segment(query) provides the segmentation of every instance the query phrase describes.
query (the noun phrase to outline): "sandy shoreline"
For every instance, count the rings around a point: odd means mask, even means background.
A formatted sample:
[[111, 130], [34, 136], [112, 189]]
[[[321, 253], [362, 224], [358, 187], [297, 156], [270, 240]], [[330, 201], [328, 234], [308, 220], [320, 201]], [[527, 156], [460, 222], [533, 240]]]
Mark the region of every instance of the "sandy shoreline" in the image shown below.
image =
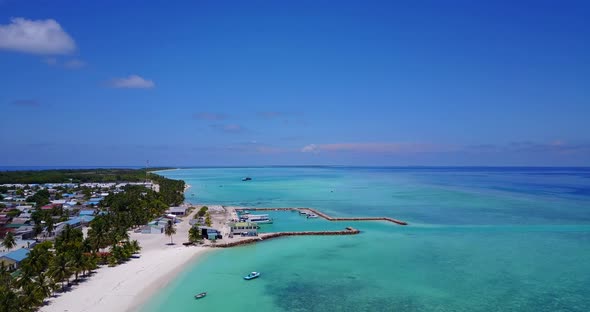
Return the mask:
[[94, 275], [77, 285], [70, 291], [48, 300], [49, 304], [41, 308], [40, 311], [49, 312], [73, 312], [92, 312], [107, 311], [112, 312], [135, 311], [172, 280], [187, 266], [211, 248], [204, 247], [186, 247], [181, 244], [187, 240], [189, 226], [188, 222], [189, 217], [185, 217], [183, 222], [177, 225], [177, 232], [173, 237], [175, 245], [167, 245], [171, 240], [163, 234], [151, 234], [131, 233], [131, 239], [137, 239], [142, 247], [141, 258], [132, 260], [115, 267], [100, 267]]

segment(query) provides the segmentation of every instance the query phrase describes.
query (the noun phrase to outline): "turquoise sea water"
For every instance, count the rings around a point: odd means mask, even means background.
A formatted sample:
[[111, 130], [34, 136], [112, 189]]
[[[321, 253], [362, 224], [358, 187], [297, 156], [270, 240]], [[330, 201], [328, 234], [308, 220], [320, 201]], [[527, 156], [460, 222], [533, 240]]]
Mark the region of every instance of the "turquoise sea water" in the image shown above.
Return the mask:
[[[329, 222], [321, 219], [309, 220], [290, 212], [271, 212], [276, 223], [264, 226], [266, 231], [357, 228], [362, 231], [361, 235], [326, 237], [287, 237], [243, 247], [213, 251], [197, 261], [143, 307], [141, 311], [232, 311], [237, 310], [276, 311], [588, 311], [590, 306], [590, 169], [464, 168], [222, 168], [188, 169], [160, 172], [165, 176], [184, 180], [193, 187], [186, 192], [187, 199], [193, 202], [265, 207], [314, 207], [335, 216], [388, 216], [408, 221], [411, 225], [404, 227], [382, 222]], [[241, 277], [253, 270], [263, 271], [261, 278], [247, 282]], [[209, 293], [205, 299], [195, 301], [191, 296], [203, 290]], [[242, 176], [251, 176], [254, 181], [242, 182]]]

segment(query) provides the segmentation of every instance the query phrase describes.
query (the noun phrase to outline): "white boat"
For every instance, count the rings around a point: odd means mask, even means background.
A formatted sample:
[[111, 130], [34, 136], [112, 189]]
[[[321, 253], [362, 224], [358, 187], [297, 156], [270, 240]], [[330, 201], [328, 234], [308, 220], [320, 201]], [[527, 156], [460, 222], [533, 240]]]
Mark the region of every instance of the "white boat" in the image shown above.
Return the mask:
[[267, 214], [264, 214], [260, 215], [248, 215], [246, 220], [247, 222], [258, 223], [273, 223], [273, 221]]
[[251, 280], [256, 278], [259, 277], [261, 273], [259, 272], [252, 272], [243, 278], [246, 280]]
[[308, 213], [307, 218], [317, 218], [319, 217], [315, 214], [309, 214]]

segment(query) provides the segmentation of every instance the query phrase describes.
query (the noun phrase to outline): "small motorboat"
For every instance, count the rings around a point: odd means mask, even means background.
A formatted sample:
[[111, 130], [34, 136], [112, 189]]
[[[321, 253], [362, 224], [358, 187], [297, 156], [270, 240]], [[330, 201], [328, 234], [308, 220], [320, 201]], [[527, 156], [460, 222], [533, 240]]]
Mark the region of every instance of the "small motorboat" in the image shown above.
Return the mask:
[[242, 181], [250, 181], [253, 179], [250, 177], [246, 177], [242, 178]]
[[317, 218], [319, 217], [315, 214], [309, 214], [308, 213], [307, 218]]
[[251, 280], [259, 277], [261, 273], [259, 272], [252, 272], [243, 278], [246, 280]]
[[207, 294], [207, 292], [203, 292], [198, 294], [197, 293], [194, 297], [196, 298], [194, 299], [199, 299], [204, 298]]

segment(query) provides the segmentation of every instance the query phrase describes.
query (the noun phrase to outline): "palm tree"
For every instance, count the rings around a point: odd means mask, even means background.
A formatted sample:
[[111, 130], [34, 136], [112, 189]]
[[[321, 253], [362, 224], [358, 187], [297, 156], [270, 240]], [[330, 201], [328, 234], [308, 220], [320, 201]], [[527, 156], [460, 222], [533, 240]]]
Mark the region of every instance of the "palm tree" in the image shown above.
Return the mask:
[[188, 234], [189, 236], [188, 238], [190, 242], [196, 242], [200, 240], [201, 238], [200, 232], [198, 228], [196, 227], [191, 227]]
[[168, 220], [168, 221], [165, 227], [165, 235], [169, 236], [171, 240], [171, 243], [169, 244], [173, 244], [173, 239], [172, 234], [173, 236], [176, 232], [176, 228], [175, 230], [174, 224], [172, 220]]
[[40, 233], [41, 234], [43, 230], [43, 228], [42, 224], [39, 223], [35, 223], [34, 228], [34, 235], [36, 239]]
[[72, 269], [74, 272], [75, 277], [75, 281], [79, 280], [78, 279], [78, 275], [84, 271], [85, 269], [85, 262], [87, 261], [86, 257], [83, 253], [81, 248], [77, 248], [71, 251], [71, 259]]
[[48, 234], [51, 238], [54, 228], [54, 222], [52, 217], [49, 217], [47, 221], [46, 220], [47, 232]]
[[13, 278], [12, 277], [6, 268], [3, 263], [0, 263], [0, 311], [22, 311], [23, 308], [20, 302], [20, 297], [16, 290], [18, 288], [14, 284]]
[[16, 245], [16, 241], [13, 233], [12, 232], [8, 232], [2, 242], [2, 246], [3, 246], [9, 250], [15, 247]]
[[50, 274], [54, 281], [62, 283], [62, 289], [65, 289], [64, 281], [68, 279], [72, 275], [71, 268], [72, 264], [66, 255], [61, 252], [54, 257], [50, 267]]
[[141, 247], [138, 241], [137, 240], [133, 240], [132, 242], [131, 240], [131, 245], [134, 251], [134, 253], [138, 253], [141, 249]]
[[97, 252], [102, 248], [104, 248], [109, 245], [107, 236], [110, 230], [110, 226], [108, 216], [99, 215], [91, 222], [90, 227], [88, 231], [88, 238], [92, 244], [94, 251]]

